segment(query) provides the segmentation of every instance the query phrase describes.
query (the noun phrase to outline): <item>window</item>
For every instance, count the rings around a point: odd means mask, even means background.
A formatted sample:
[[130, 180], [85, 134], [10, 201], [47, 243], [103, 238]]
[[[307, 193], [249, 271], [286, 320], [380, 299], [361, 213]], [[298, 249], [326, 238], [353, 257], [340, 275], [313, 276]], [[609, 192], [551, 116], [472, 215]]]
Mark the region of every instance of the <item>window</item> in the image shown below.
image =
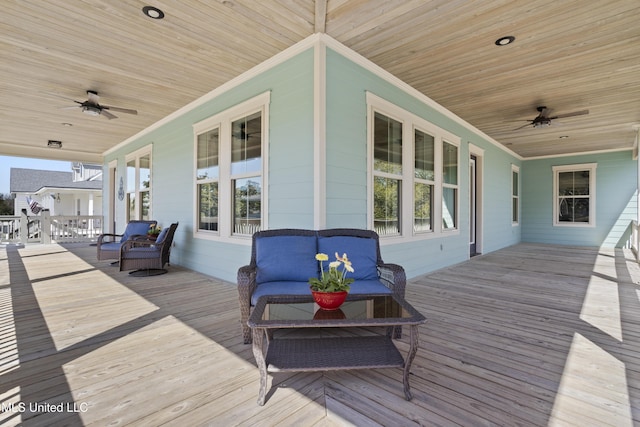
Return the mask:
[[431, 135], [420, 130], [416, 129], [414, 132], [414, 221], [414, 232], [417, 233], [429, 232], [433, 230], [433, 199], [435, 183], [434, 153], [435, 143], [435, 138]]
[[369, 201], [369, 225], [382, 237], [424, 238], [440, 235], [444, 232], [457, 232], [459, 212], [459, 138], [432, 124], [368, 92], [367, 101], [369, 105], [369, 174], [370, 178]]
[[197, 136], [196, 185], [198, 219], [197, 224], [198, 230], [218, 231], [218, 191], [219, 169], [219, 128], [215, 128]]
[[265, 180], [263, 153], [266, 148], [265, 127], [269, 98], [267, 93], [239, 105], [194, 125], [196, 160], [195, 191], [197, 203], [196, 233], [197, 237], [210, 237], [249, 236], [265, 227], [265, 196], [264, 192]]
[[442, 201], [442, 210], [443, 230], [457, 229], [457, 217], [458, 209], [457, 205], [458, 195], [458, 147], [447, 142], [443, 142], [443, 159], [442, 164], [443, 178]]
[[512, 224], [515, 225], [519, 224], [519, 169], [516, 165], [512, 165], [512, 178], [511, 182], [512, 204]]
[[128, 155], [125, 159], [126, 163], [127, 189], [126, 197], [127, 215], [127, 221], [136, 220], [151, 220], [151, 146], [147, 146], [142, 149]]
[[374, 121], [374, 229], [381, 235], [399, 235], [401, 228], [400, 209], [402, 182], [402, 123], [379, 113], [375, 113]]
[[595, 226], [595, 180], [596, 164], [585, 164], [581, 165], [553, 166], [554, 180], [554, 208], [553, 210], [555, 226]]
[[262, 113], [258, 112], [234, 121], [232, 125], [231, 150], [231, 176], [233, 191], [234, 220], [233, 233], [250, 235], [261, 229], [261, 211], [262, 189], [261, 177], [262, 169]]

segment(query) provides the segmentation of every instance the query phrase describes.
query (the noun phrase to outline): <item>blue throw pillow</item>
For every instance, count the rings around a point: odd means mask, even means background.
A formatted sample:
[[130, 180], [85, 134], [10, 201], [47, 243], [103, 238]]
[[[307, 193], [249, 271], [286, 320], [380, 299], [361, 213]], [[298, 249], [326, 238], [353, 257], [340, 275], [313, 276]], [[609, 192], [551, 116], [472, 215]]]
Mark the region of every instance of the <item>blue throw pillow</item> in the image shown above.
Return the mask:
[[163, 229], [162, 230], [158, 235], [156, 239], [156, 243], [158, 243], [158, 244], [163, 242], [165, 238], [168, 233], [169, 229], [169, 227]]
[[306, 282], [309, 278], [318, 276], [319, 266], [315, 258], [317, 251], [316, 236], [273, 236], [271, 237], [260, 237], [256, 239], [256, 257], [257, 271], [256, 282], [260, 283], [276, 281], [302, 281]]
[[318, 242], [318, 251], [329, 255], [329, 261], [334, 261], [336, 251], [341, 257], [345, 252], [348, 258], [352, 263], [355, 272], [346, 275], [357, 280], [373, 280], [378, 278], [377, 267], [377, 251], [376, 242], [374, 239], [350, 236], [334, 236], [328, 237], [320, 236]]

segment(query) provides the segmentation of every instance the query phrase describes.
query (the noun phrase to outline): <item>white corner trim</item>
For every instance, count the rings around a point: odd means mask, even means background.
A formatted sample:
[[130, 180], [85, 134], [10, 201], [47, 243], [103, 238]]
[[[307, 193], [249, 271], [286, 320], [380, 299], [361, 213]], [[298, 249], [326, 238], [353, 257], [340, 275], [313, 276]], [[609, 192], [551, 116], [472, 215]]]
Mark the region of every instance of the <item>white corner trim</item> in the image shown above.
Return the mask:
[[314, 156], [314, 190], [313, 202], [314, 204], [314, 229], [321, 229], [326, 228], [326, 46], [320, 37], [315, 45], [314, 54], [314, 126], [313, 132]]

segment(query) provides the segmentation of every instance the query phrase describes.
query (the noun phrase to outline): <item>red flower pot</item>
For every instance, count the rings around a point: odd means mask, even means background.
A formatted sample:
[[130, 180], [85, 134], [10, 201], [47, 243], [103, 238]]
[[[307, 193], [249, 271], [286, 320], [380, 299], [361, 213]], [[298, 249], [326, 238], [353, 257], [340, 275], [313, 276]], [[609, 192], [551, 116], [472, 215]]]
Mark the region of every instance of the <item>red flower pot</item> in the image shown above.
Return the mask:
[[349, 292], [344, 291], [338, 292], [321, 292], [312, 290], [311, 292], [315, 301], [322, 309], [327, 310], [335, 310], [339, 308], [345, 300]]

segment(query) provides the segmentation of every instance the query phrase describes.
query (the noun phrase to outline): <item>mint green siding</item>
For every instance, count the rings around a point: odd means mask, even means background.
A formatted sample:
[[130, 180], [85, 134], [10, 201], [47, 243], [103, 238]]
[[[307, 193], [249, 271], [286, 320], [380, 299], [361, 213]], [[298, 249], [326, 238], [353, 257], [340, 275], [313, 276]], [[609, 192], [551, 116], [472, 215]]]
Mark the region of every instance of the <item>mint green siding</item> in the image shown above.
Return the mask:
[[367, 180], [367, 115], [366, 92], [370, 92], [462, 138], [460, 149], [460, 190], [459, 232], [445, 234], [441, 237], [389, 244], [383, 240], [382, 252], [384, 260], [402, 264], [410, 277], [465, 260], [469, 258], [469, 142], [485, 150], [483, 179], [484, 183], [483, 202], [485, 213], [483, 227], [484, 253], [517, 243], [520, 239], [520, 227], [512, 227], [511, 214], [511, 164], [520, 164], [519, 160], [418, 99], [329, 48], [327, 57], [327, 227], [354, 227], [367, 228], [367, 193], [369, 184]]
[[[401, 86], [383, 72], [338, 50], [327, 49], [323, 70], [316, 70], [314, 50], [324, 48], [318, 43], [219, 93], [216, 97], [199, 105], [105, 156], [105, 166], [116, 159], [118, 165], [116, 182], [125, 175], [125, 156], [147, 145], [152, 145], [152, 216], [163, 226], [180, 221], [170, 262], [233, 282], [238, 268], [250, 260], [250, 238], [223, 241], [194, 238], [195, 218], [194, 136], [193, 125], [254, 97], [269, 92], [268, 139], [266, 192], [268, 196], [266, 213], [269, 228], [313, 228], [318, 221], [328, 228], [339, 227], [368, 228], [369, 179], [367, 175], [367, 91], [459, 137], [459, 213], [458, 230], [421, 238], [381, 238], [383, 259], [403, 265], [409, 278], [465, 260], [469, 257], [470, 210], [469, 166], [470, 146], [482, 151], [481, 162], [481, 251], [487, 253], [522, 241], [561, 244], [618, 246], [627, 240], [631, 220], [636, 218], [637, 167], [629, 152], [533, 160], [522, 160], [435, 105], [423, 96]], [[552, 166], [573, 163], [598, 163], [596, 227], [586, 229], [552, 227]], [[512, 224], [512, 168], [520, 167], [520, 223]], [[115, 201], [117, 231], [124, 229], [124, 201]], [[314, 191], [324, 188], [325, 197], [316, 204]], [[324, 180], [316, 183], [317, 170], [324, 165]], [[314, 77], [326, 71], [324, 88]], [[221, 200], [220, 209], [230, 209], [229, 201]], [[313, 141], [323, 130], [326, 136], [324, 141]], [[326, 124], [318, 111], [325, 104]], [[318, 87], [325, 99], [315, 99]], [[103, 211], [108, 212], [108, 200], [105, 196]], [[317, 148], [323, 148], [321, 158], [316, 157]]]
[[[266, 71], [260, 75], [223, 93], [211, 101], [201, 105], [107, 156], [105, 163], [118, 159], [118, 178], [124, 174], [125, 156], [141, 147], [152, 144], [152, 216], [163, 226], [180, 221], [170, 262], [234, 282], [238, 268], [249, 261], [250, 249], [248, 245], [193, 238], [196, 203], [194, 199], [194, 143], [193, 124], [201, 121], [262, 93], [271, 92], [269, 122], [268, 183], [269, 205], [268, 220], [270, 228], [292, 227], [313, 228], [313, 50], [310, 49]], [[118, 229], [124, 228], [124, 201], [116, 206]], [[231, 209], [227, 206], [220, 205], [220, 209]]]
[[[521, 170], [523, 227], [522, 240], [528, 242], [585, 246], [623, 247], [629, 238], [631, 220], [637, 219], [637, 161], [632, 158], [631, 151], [618, 152], [525, 161]], [[595, 227], [571, 227], [553, 226], [553, 166], [578, 164], [596, 163], [596, 220]]]

